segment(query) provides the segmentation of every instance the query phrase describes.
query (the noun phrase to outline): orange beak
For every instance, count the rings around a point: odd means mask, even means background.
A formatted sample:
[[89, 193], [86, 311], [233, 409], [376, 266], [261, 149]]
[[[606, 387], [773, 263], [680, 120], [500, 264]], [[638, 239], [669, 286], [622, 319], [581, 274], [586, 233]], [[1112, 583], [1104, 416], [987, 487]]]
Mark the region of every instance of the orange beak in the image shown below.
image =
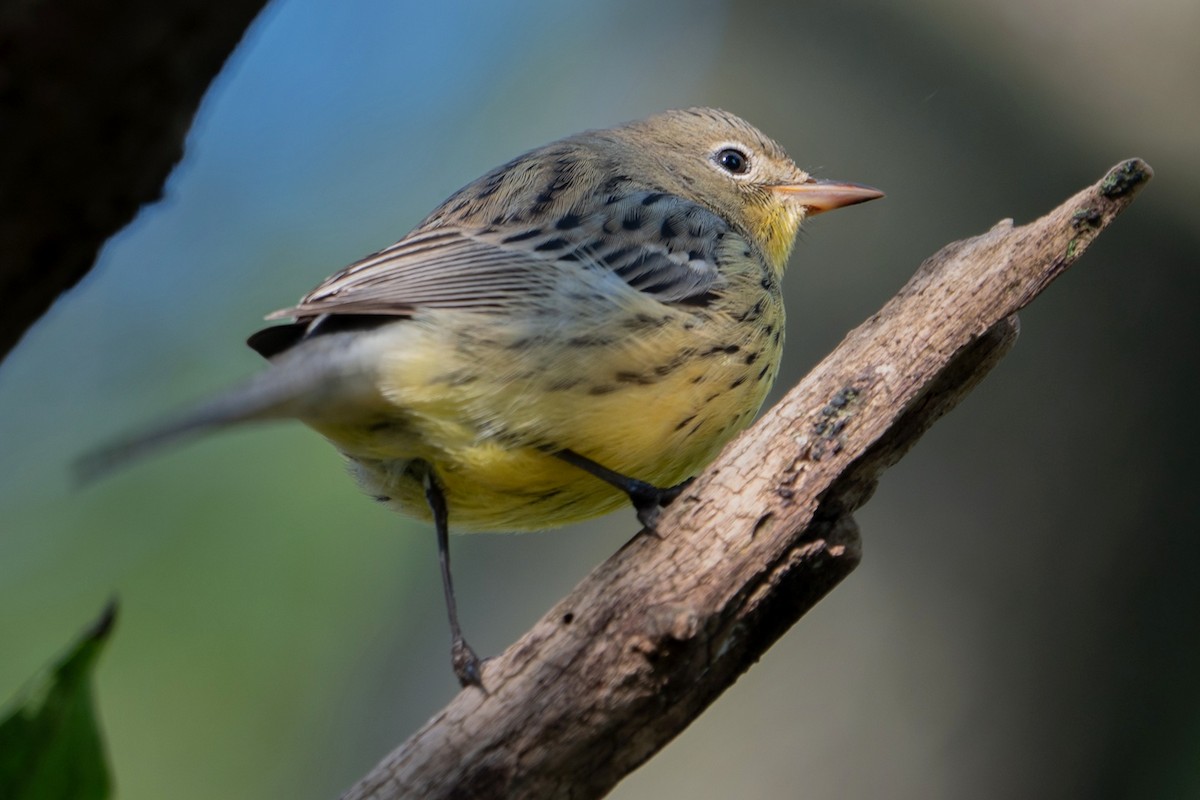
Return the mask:
[[787, 195], [806, 208], [810, 216], [835, 209], [883, 197], [885, 193], [872, 187], [860, 184], [827, 180], [810, 179], [801, 184], [786, 184], [773, 187], [774, 191]]

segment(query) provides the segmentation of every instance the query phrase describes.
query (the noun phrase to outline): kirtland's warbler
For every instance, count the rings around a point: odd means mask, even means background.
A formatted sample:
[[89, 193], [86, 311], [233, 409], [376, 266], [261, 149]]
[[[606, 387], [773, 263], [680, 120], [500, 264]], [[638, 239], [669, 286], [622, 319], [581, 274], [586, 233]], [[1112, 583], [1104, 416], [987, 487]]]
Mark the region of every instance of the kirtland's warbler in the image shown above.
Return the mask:
[[527, 530], [557, 526], [612, 511], [630, 498], [644, 525], [756, 414], [778, 372], [785, 320], [780, 281], [801, 222], [810, 215], [883, 196], [872, 187], [814, 179], [797, 167], [778, 144], [732, 113], [694, 107], [569, 137], [524, 154], [457, 191], [401, 241], [336, 273], [291, 307], [269, 316], [295, 320], [257, 332], [248, 341], [271, 365], [256, 377], [179, 417], [85, 458], [80, 467], [88, 475], [195, 432], [252, 420], [295, 417], [323, 435], [347, 458], [352, 473], [369, 496], [435, 524], [453, 639], [452, 662], [461, 683], [480, 685], [479, 663], [458, 625], [449, 568], [448, 525], [464, 530]]

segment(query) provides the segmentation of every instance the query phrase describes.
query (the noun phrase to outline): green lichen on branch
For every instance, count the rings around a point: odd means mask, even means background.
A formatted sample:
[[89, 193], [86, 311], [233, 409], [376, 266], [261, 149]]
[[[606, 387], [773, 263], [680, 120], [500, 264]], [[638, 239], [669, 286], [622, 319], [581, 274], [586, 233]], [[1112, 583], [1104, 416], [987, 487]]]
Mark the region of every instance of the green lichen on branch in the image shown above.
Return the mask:
[[1150, 179], [1153, 173], [1148, 164], [1137, 158], [1124, 161], [1109, 172], [1102, 181], [1100, 187], [1101, 193], [1109, 199], [1123, 196]]

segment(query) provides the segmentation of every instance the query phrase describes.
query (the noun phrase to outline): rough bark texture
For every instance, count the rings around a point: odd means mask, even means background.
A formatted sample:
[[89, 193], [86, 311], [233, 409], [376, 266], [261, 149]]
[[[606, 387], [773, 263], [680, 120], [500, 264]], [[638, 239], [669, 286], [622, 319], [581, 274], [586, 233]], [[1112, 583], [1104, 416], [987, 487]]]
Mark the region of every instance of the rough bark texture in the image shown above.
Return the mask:
[[185, 136], [203, 93], [266, 0], [230, 0], [226, 2], [127, 0], [98, 3], [87, 0], [33, 0], [0, 6], [0, 254], [0, 297], [4, 298], [4, 314], [0, 316], [0, 360], [61, 293], [75, 284], [89, 270], [105, 240], [130, 221], [140, 206], [158, 198], [167, 175], [182, 153]]
[[1116, 166], [1101, 180], [1036, 222], [1017, 228], [1005, 220], [983, 235], [949, 245], [925, 261], [905, 287], [878, 312], [855, 330], [789, 394], [725, 452], [659, 520], [659, 536], [642, 533], [596, 570], [504, 654], [484, 665], [485, 693], [469, 688], [343, 796], [347, 800], [397, 798], [600, 797], [689, 724], [785, 631], [853, 569], [859, 558], [859, 538], [851, 513], [868, 499], [882, 470], [896, 462], [928, 427], [957, 403], [998, 361], [1017, 337], [1017, 313], [1071, 264], [1128, 203], [1153, 173], [1136, 158]]

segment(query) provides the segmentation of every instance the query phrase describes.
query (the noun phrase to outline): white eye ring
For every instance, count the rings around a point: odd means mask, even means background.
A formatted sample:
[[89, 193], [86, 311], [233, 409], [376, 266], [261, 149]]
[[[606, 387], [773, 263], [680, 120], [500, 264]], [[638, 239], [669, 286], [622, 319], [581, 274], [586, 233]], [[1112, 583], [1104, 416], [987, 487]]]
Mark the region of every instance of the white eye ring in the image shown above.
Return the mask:
[[714, 163], [724, 171], [735, 176], [742, 176], [747, 174], [751, 168], [749, 155], [740, 147], [732, 146], [723, 146], [713, 156]]

